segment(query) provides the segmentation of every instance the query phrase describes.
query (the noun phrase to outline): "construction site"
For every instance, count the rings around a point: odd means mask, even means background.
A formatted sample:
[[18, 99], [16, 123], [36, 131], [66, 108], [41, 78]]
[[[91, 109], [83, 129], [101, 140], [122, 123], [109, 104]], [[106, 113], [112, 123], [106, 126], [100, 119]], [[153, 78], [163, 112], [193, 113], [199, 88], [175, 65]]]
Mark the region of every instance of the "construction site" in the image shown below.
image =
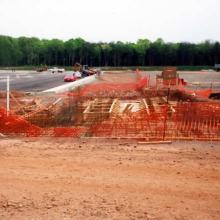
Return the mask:
[[[181, 140], [196, 140], [219, 141], [220, 133], [220, 102], [216, 99], [210, 99], [212, 92], [212, 88], [198, 89], [190, 89], [184, 79], [180, 78], [175, 68], [169, 67], [164, 69], [161, 74], [156, 75], [156, 79], [151, 79], [147, 73], [143, 74], [138, 70], [125, 72], [108, 72], [98, 77], [97, 81], [93, 83], [75, 88], [73, 91], [54, 93], [41, 93], [32, 95], [28, 95], [21, 92], [10, 92], [11, 108], [9, 113], [2, 107], [0, 113], [1, 122], [0, 127], [0, 131], [3, 135], [42, 136], [69, 137], [82, 138], [80, 137], [124, 138], [150, 141]], [[1, 106], [6, 106], [6, 94], [2, 91], [1, 100]], [[123, 77], [123, 83], [117, 83]]]
[[[163, 71], [151, 74], [140, 70], [132, 71], [107, 71], [99, 75], [93, 76], [95, 80], [89, 84], [77, 86], [72, 89], [36, 92], [11, 91], [7, 94], [4, 90], [0, 94], [0, 150], [1, 154], [0, 183], [0, 219], [162, 219], [217, 219], [220, 215], [219, 209], [220, 199], [219, 176], [220, 144], [220, 112], [219, 89], [218, 84], [198, 87], [196, 83], [189, 82], [173, 67], [166, 67]], [[198, 72], [202, 79], [204, 72]]]

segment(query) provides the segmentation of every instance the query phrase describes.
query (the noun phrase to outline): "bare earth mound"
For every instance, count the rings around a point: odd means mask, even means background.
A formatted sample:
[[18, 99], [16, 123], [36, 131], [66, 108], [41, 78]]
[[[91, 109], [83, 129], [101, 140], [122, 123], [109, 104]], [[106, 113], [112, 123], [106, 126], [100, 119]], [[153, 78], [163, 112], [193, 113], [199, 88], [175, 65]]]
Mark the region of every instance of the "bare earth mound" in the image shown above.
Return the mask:
[[195, 142], [181, 143], [177, 142], [170, 145], [139, 145], [135, 143], [104, 140], [86, 139], [77, 140], [71, 139], [57, 139], [53, 138], [49, 139], [2, 139], [0, 141], [0, 219], [101, 219], [218, 219], [220, 214], [220, 162], [220, 143], [207, 143]]

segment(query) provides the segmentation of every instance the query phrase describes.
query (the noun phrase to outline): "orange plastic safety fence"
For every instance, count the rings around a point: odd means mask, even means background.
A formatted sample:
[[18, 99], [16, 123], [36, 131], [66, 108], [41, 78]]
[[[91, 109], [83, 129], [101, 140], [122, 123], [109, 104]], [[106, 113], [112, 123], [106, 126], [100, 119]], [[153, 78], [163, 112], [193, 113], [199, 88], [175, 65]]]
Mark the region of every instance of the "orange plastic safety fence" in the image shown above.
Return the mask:
[[20, 117], [13, 115], [11, 115], [7, 116], [6, 110], [2, 108], [1, 110], [0, 108], [0, 131], [1, 133], [10, 134], [22, 134], [28, 136], [38, 136], [42, 134], [42, 130], [41, 128], [30, 123], [24, 119]]
[[189, 137], [194, 138], [206, 138], [211, 140], [213, 138], [220, 138], [220, 103], [184, 103], [176, 106], [171, 109], [169, 105], [161, 106], [161, 112], [156, 112], [150, 113], [145, 110], [140, 111], [126, 116], [119, 119], [110, 119], [98, 124], [93, 125], [91, 128], [91, 132], [94, 136], [103, 137], [115, 136], [118, 137], [144, 137], [160, 139], [167, 138], [185, 138]]
[[36, 137], [40, 136], [44, 136], [65, 137], [79, 137], [84, 133], [86, 129], [83, 127], [63, 127], [49, 128], [51, 129], [46, 128], [42, 128], [34, 125], [29, 122], [23, 118], [15, 115], [9, 115], [8, 117], [5, 109], [0, 109], [0, 133], [7, 134], [14, 134], [28, 136]]
[[53, 131], [53, 135], [56, 137], [79, 137], [87, 130], [83, 127], [68, 128], [62, 127], [58, 127], [60, 128], [54, 128]]

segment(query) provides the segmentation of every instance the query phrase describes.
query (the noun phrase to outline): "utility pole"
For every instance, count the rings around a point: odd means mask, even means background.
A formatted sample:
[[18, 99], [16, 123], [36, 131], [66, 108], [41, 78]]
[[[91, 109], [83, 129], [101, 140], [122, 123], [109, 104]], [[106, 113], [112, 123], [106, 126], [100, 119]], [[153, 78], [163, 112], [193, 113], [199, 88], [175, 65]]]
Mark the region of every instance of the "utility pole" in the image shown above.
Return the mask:
[[11, 77], [7, 76], [7, 109], [6, 107], [7, 111], [7, 116], [9, 116], [10, 108], [10, 78]]

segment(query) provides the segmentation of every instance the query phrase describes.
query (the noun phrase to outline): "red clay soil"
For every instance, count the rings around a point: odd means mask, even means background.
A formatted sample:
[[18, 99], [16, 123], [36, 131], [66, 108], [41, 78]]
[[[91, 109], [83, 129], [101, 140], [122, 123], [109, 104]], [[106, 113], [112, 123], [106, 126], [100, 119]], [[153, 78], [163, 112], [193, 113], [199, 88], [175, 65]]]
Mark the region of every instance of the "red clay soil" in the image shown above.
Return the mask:
[[18, 220], [35, 219], [117, 219], [180, 219], [196, 219], [200, 220], [209, 219], [219, 219], [220, 215], [220, 143], [207, 143], [195, 142], [181, 143], [177, 142], [170, 145], [139, 145], [134, 142], [87, 139], [76, 140], [65, 138], [36, 139], [32, 138], [18, 139], [7, 139], [0, 136], [0, 219], [14, 219]]

